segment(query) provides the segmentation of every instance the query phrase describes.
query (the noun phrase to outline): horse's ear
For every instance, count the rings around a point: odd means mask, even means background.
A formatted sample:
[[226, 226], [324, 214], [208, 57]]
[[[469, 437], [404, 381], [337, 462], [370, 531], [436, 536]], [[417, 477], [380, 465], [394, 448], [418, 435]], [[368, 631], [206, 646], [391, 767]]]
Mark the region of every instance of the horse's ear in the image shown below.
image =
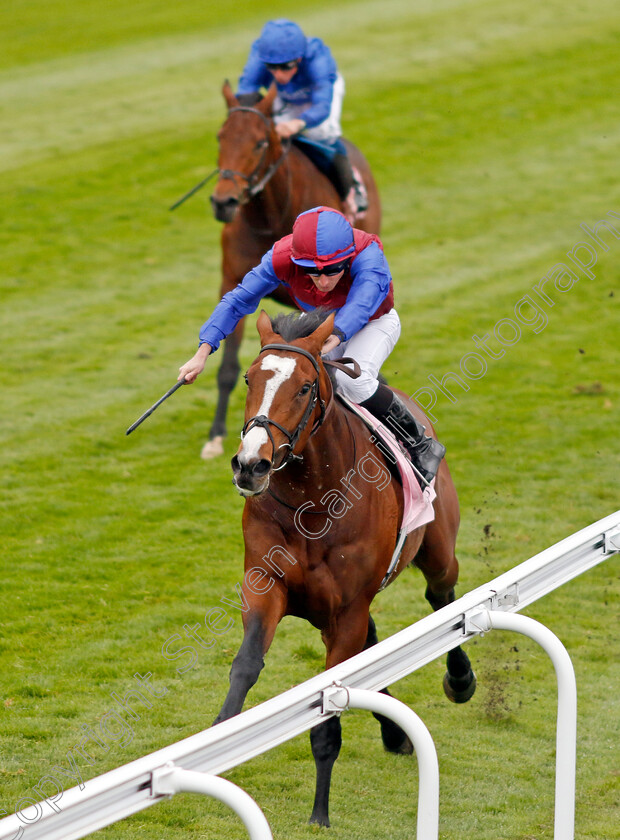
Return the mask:
[[261, 312], [257, 320], [257, 328], [261, 341], [261, 346], [275, 341], [277, 337], [272, 328], [271, 319], [264, 309]]
[[335, 317], [335, 313], [331, 313], [321, 325], [312, 333], [308, 337], [310, 351], [317, 355], [318, 355], [323, 345], [329, 336], [333, 333], [333, 329]]
[[238, 102], [234, 94], [231, 86], [228, 80], [225, 80], [222, 89], [222, 93], [226, 101], [229, 110], [234, 107], [238, 106]]
[[256, 108], [266, 115], [271, 115], [273, 102], [275, 98], [277, 91], [276, 83], [272, 83], [267, 93], [263, 99], [256, 106]]

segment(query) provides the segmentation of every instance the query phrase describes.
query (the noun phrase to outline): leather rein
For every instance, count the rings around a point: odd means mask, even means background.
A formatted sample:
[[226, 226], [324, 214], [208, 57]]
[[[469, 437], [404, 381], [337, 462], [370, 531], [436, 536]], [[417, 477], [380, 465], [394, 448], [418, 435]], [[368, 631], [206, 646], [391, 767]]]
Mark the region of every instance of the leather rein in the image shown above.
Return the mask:
[[[318, 403], [320, 410], [320, 416], [315, 420], [310, 435], [314, 435], [324, 422], [327, 410], [325, 402], [321, 397], [319, 384], [320, 374], [319, 363], [313, 355], [302, 348], [285, 344], [267, 344], [262, 347], [261, 353], [270, 350], [279, 350], [301, 354], [311, 361], [317, 375], [310, 389], [309, 401], [299, 422], [293, 431], [289, 431], [282, 425], [265, 415], [258, 415], [250, 419], [245, 423], [241, 433], [241, 439], [253, 428], [262, 428], [267, 434], [272, 446], [271, 470], [275, 472], [282, 469], [293, 460], [303, 461], [303, 455], [294, 453], [294, 449]], [[323, 360], [323, 364], [340, 370], [352, 378], [359, 378], [361, 371], [359, 364], [353, 358], [345, 357], [339, 361]], [[288, 440], [277, 449], [270, 426], [277, 427], [285, 436]], [[284, 447], [288, 447], [288, 452], [278, 467], [274, 467], [277, 452]], [[352, 371], [347, 365], [352, 365]]]
[[247, 185], [241, 195], [240, 204], [246, 204], [264, 189], [266, 185], [287, 157], [291, 147], [291, 140], [286, 140], [281, 143], [283, 151], [279, 158], [269, 166], [265, 174], [260, 180], [256, 180], [263, 165], [269, 144], [269, 134], [271, 129], [270, 120], [258, 109], [248, 106], [238, 106], [229, 109], [229, 113], [236, 111], [247, 111], [258, 115], [265, 123], [267, 130], [265, 137], [261, 142], [262, 154], [258, 164], [250, 175], [232, 170], [216, 168], [195, 186], [170, 206], [169, 211], [174, 210], [201, 189], [216, 175], [224, 179], [232, 179], [237, 176], [246, 181]]

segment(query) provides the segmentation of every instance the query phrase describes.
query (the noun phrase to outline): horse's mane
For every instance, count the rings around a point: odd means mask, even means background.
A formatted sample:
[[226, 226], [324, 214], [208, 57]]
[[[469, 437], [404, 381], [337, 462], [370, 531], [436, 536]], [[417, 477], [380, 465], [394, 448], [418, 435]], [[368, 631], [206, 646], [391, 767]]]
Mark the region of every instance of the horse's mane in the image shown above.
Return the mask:
[[299, 338], [305, 338], [315, 331], [325, 320], [328, 317], [332, 310], [326, 307], [319, 307], [309, 312], [284, 314], [282, 313], [271, 319], [272, 327], [273, 331], [280, 335], [285, 341], [289, 342]]

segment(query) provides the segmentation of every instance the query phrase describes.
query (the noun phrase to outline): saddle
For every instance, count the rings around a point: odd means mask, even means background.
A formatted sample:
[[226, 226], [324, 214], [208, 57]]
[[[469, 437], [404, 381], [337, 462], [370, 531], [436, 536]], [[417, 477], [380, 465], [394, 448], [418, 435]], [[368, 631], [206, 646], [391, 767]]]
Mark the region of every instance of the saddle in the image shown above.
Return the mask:
[[293, 138], [292, 143], [329, 179], [340, 196], [343, 203], [353, 219], [363, 218], [368, 208], [368, 193], [360, 172], [349, 160], [344, 143], [340, 139], [336, 146], [309, 139], [301, 134]]

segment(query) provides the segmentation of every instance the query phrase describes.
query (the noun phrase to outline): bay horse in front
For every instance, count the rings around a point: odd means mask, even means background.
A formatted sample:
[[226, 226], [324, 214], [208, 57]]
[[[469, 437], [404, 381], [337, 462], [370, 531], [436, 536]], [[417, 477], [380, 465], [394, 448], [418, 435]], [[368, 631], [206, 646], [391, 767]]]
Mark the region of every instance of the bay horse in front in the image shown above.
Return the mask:
[[[302, 316], [279, 316], [274, 323], [263, 310], [257, 321], [262, 350], [245, 374], [248, 387], [242, 443], [232, 461], [233, 481], [245, 500], [242, 522], [245, 547], [245, 573], [242, 588], [244, 607], [244, 639], [231, 667], [229, 690], [215, 724], [240, 713], [249, 689], [256, 682], [280, 620], [287, 615], [304, 618], [320, 631], [326, 650], [326, 669], [336, 665], [378, 642], [370, 605], [383, 583], [396, 547], [404, 508], [403, 486], [390, 472], [367, 425], [336, 398], [332, 382], [319, 352], [333, 328], [333, 316], [316, 311]], [[452, 602], [459, 569], [455, 551], [460, 506], [445, 458], [435, 479], [434, 519], [408, 534], [389, 582], [413, 562], [426, 578], [426, 598], [435, 611]], [[310, 821], [328, 827], [331, 772], [341, 746], [341, 719], [335, 715], [311, 729], [311, 745], [317, 771], [315, 801]], [[468, 701], [475, 691], [475, 677], [466, 653], [459, 646], [448, 652], [444, 691], [455, 703]], [[403, 730], [391, 720], [378, 715], [385, 749], [395, 753], [410, 754], [414, 748]], [[398, 392], [421, 422], [433, 429], [420, 408]]]

